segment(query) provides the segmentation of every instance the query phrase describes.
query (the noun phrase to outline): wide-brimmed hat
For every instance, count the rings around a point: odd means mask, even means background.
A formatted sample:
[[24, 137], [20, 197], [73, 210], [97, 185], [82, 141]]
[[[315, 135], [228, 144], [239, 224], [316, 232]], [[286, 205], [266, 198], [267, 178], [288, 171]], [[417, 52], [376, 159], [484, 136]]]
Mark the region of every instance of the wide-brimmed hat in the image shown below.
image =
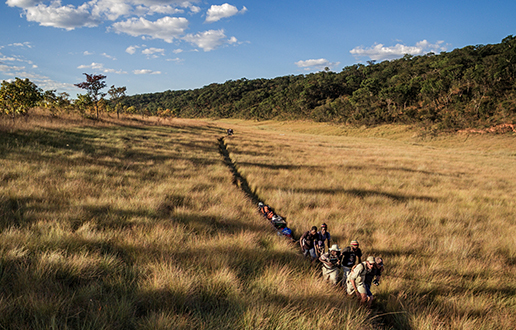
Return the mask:
[[369, 264], [373, 264], [377, 263], [375, 261], [375, 257], [373, 256], [368, 256], [367, 261]]
[[341, 251], [341, 250], [338, 246], [337, 244], [333, 244], [329, 249], [329, 251]]

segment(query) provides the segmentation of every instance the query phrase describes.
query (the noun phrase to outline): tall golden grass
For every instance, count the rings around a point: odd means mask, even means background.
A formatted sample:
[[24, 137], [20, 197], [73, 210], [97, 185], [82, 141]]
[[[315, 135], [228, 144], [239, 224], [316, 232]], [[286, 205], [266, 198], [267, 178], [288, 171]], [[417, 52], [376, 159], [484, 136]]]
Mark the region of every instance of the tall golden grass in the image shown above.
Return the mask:
[[[319, 279], [319, 270], [309, 266], [295, 247], [276, 235], [272, 227], [257, 214], [255, 206], [238, 187], [232, 184], [233, 179], [219, 152], [217, 139], [224, 133], [224, 125], [218, 122], [179, 120], [159, 121], [153, 118], [128, 117], [118, 120], [107, 118], [95, 121], [63, 115], [56, 119], [38, 113], [14, 122], [0, 116], [0, 328], [9, 329], [285, 329], [289, 328], [308, 329], [331, 328], [366, 329], [382, 325], [382, 318], [371, 319], [367, 311]], [[279, 210], [288, 212], [287, 199], [274, 200], [273, 195], [265, 195]], [[293, 225], [302, 226], [302, 222], [293, 220]], [[259, 148], [250, 147], [249, 152]]]
[[365, 254], [385, 257], [386, 267], [383, 284], [372, 289], [378, 298], [376, 306], [384, 312], [383, 319], [396, 329], [510, 329], [516, 324], [516, 204], [514, 198], [516, 187], [516, 146], [514, 134], [486, 136], [462, 135], [423, 136], [415, 129], [404, 126], [387, 126], [370, 129], [343, 127], [310, 123], [244, 122], [233, 120], [222, 122], [235, 130], [235, 136], [227, 140], [227, 148], [242, 175], [247, 178], [255, 194], [277, 209], [287, 220], [298, 236], [313, 225], [327, 223], [333, 239], [342, 246], [348, 245], [350, 240], [358, 239]]

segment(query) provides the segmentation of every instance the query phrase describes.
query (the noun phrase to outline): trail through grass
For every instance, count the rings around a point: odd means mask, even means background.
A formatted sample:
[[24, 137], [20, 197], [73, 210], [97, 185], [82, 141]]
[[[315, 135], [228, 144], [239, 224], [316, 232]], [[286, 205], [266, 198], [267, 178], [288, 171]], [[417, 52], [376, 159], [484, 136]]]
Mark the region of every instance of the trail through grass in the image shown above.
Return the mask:
[[322, 327], [358, 329], [373, 328], [366, 311], [320, 281], [318, 270], [310, 268], [295, 248], [279, 237], [257, 213], [254, 205], [241, 190], [232, 184], [233, 177], [219, 154], [218, 138], [225, 132], [218, 123], [178, 120], [159, 123], [153, 119], [106, 120], [99, 122], [69, 119], [48, 121], [42, 117], [34, 117], [13, 126], [8, 122], [0, 124], [0, 328], [17, 329], [278, 329], [286, 328], [315, 329]]

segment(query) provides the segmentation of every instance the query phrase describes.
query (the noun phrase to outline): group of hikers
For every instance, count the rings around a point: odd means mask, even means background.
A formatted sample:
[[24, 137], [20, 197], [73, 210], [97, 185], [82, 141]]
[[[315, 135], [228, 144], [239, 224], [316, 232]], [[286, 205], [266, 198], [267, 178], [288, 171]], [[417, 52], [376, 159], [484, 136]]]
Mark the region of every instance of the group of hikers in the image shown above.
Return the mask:
[[[381, 276], [384, 269], [383, 258], [379, 257], [369, 256], [362, 262], [362, 253], [357, 240], [352, 240], [349, 246], [342, 249], [336, 244], [331, 245], [331, 236], [325, 223], [323, 223], [319, 230], [315, 225], [303, 234], [299, 240], [300, 247], [304, 256], [310, 259], [312, 263], [320, 262], [322, 269], [322, 276], [324, 280], [328, 281], [334, 285], [340, 285], [345, 288], [348, 295], [357, 297], [361, 303], [370, 307], [374, 299], [371, 289], [372, 284], [379, 285], [381, 280]], [[273, 209], [260, 201], [258, 205], [259, 212], [277, 229], [279, 234], [287, 237], [294, 242], [291, 229], [288, 228], [285, 219], [275, 213]]]

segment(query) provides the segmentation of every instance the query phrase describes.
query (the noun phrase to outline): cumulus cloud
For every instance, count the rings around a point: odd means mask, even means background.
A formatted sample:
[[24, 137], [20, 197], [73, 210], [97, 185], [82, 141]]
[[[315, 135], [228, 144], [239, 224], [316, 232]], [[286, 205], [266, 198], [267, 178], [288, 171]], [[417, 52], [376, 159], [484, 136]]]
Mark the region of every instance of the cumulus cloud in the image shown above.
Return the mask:
[[130, 54], [132, 55], [133, 54], [137, 51], [135, 50], [141, 47], [139, 46], [133, 45], [135, 46], [131, 46], [127, 47], [125, 51]]
[[88, 4], [84, 4], [78, 7], [77, 8], [71, 5], [61, 6], [60, 0], [55, 0], [49, 7], [43, 4], [39, 4], [35, 6], [26, 8], [24, 11], [27, 21], [31, 21], [36, 22], [43, 26], [62, 28], [68, 30], [72, 30], [78, 27], [94, 27], [99, 25], [102, 21], [97, 17], [90, 14]]
[[125, 33], [132, 36], [149, 36], [154, 39], [161, 39], [171, 44], [173, 40], [180, 37], [188, 26], [188, 20], [184, 18], [171, 17], [167, 16], [154, 21], [150, 21], [143, 18], [132, 18], [122, 22], [113, 23], [112, 29], [117, 33]]
[[203, 32], [198, 33], [194, 35], [190, 34], [186, 35], [183, 39], [188, 42], [197, 46], [204, 50], [206, 52], [210, 51], [225, 44], [231, 44], [237, 42], [237, 40], [234, 36], [229, 39], [225, 39], [226, 35], [224, 34], [224, 30], [210, 30]]
[[327, 67], [331, 68], [336, 66], [340, 64], [340, 62], [331, 62], [326, 59], [322, 58], [321, 59], [317, 59], [301, 60], [295, 63], [298, 67], [303, 68], [307, 70], [316, 69], [321, 69], [321, 70]]
[[224, 5], [213, 5], [208, 9], [207, 13], [206, 22], [210, 23], [218, 21], [223, 18], [225, 18], [233, 16], [239, 13], [245, 13], [248, 9], [244, 6], [240, 11], [234, 6], [227, 3], [222, 4]]
[[416, 42], [416, 46], [409, 46], [397, 43], [395, 46], [386, 47], [382, 44], [376, 44], [368, 48], [361, 46], [354, 48], [349, 52], [356, 57], [368, 57], [373, 60], [390, 60], [402, 57], [406, 54], [415, 55], [422, 55], [431, 52], [439, 53], [439, 52], [448, 50], [447, 49], [446, 45], [443, 45], [444, 41], [439, 41], [434, 44], [432, 44], [426, 40]]
[[95, 0], [90, 2], [91, 6], [92, 4], [91, 14], [98, 17], [104, 16], [108, 19], [113, 21], [117, 19], [121, 16], [128, 15], [132, 13], [133, 8], [131, 4], [126, 1], [120, 0], [101, 0], [95, 1]]
[[36, 22], [43, 26], [62, 28], [70, 30], [80, 27], [94, 27], [100, 25], [103, 21], [108, 20], [114, 21], [122, 17], [127, 17], [131, 16], [142, 17], [155, 14], [168, 15], [182, 13], [188, 8], [192, 14], [198, 13], [200, 8], [192, 4], [200, 0], [185, 1], [183, 0], [83, 0], [82, 5], [62, 5], [60, 0], [6, 0], [6, 4], [11, 7], [18, 7], [23, 9], [23, 13], [28, 21]]
[[139, 70], [133, 70], [133, 72], [135, 75], [148, 74], [161, 74], [161, 71], [156, 71], [145, 69], [141, 69]]

